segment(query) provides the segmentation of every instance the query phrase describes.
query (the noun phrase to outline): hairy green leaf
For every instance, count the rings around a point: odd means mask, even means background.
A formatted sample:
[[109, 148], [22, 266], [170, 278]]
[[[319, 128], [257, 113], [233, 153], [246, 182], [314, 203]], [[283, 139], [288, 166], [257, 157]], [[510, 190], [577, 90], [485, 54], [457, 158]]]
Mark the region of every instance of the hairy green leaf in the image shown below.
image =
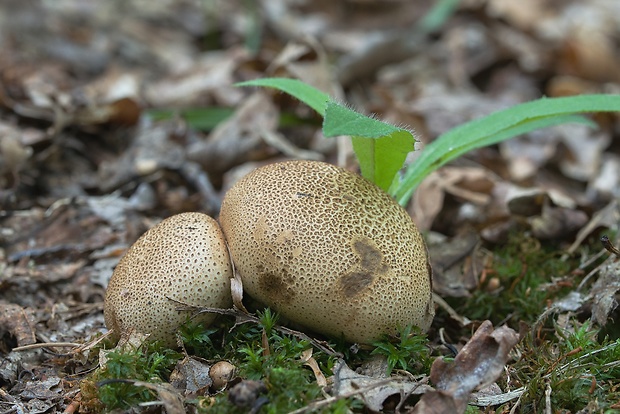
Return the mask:
[[396, 175], [402, 166], [408, 153], [413, 150], [415, 140], [411, 132], [385, 123], [363, 115], [331, 100], [327, 106], [323, 127], [323, 132], [326, 137], [331, 137], [339, 135], [351, 135], [353, 147], [359, 162], [362, 175], [376, 184], [385, 191], [389, 189]]
[[328, 95], [313, 87], [298, 80], [286, 78], [265, 78], [263, 79], [259, 79], [237, 83], [236, 86], [255, 86], [275, 88], [292, 96], [303, 102], [309, 106], [322, 116], [324, 117], [327, 103], [330, 99]]

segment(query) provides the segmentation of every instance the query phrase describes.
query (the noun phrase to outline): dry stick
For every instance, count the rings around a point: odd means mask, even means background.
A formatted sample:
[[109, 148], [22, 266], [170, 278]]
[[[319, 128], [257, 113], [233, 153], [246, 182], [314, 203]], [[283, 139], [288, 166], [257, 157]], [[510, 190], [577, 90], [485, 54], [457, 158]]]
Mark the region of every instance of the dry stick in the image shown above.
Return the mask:
[[378, 387], [386, 385], [392, 382], [397, 382], [397, 378], [388, 378], [386, 379], [372, 384], [347, 393], [331, 397], [311, 403], [306, 406], [296, 410], [290, 412], [287, 414], [300, 414], [311, 410], [315, 410], [321, 408], [339, 400], [349, 398], [354, 396], [360, 394], [364, 393]]
[[73, 347], [72, 352], [81, 352], [89, 349], [93, 347], [106, 338], [111, 335], [112, 331], [108, 331], [108, 332], [90, 342], [84, 343], [60, 342], [53, 343], [55, 342], [36, 343], [13, 348], [12, 350], [17, 352], [40, 348], [61, 347]]
[[33, 349], [53, 347], [78, 347], [82, 345], [77, 343], [67, 342], [58, 342], [56, 343], [36, 343], [22, 346], [13, 348], [12, 350], [17, 352], [29, 350]]
[[450, 317], [456, 321], [462, 326], [467, 326], [472, 322], [467, 317], [459, 315], [446, 301], [437, 294], [434, 293], [432, 294], [434, 303], [436, 304], [448, 313]]
[[545, 389], [545, 414], [552, 414], [551, 396], [552, 392], [552, 388], [550, 382], [551, 381], [547, 381]]
[[[589, 264], [603, 255], [606, 250], [611, 253], [620, 258], [620, 250], [614, 246], [612, 242], [609, 239], [607, 235], [603, 235], [600, 240], [605, 250], [603, 249], [587, 263]], [[609, 256], [605, 261], [597, 266], [591, 271], [587, 274], [577, 287], [577, 291], [580, 291], [584, 287], [591, 277], [597, 273], [606, 265], [610, 259]], [[580, 268], [584, 268], [587, 266], [580, 266]]]
[[612, 243], [609, 239], [607, 235], [603, 235], [600, 240], [606, 250], [620, 258], [620, 250], [617, 249]]

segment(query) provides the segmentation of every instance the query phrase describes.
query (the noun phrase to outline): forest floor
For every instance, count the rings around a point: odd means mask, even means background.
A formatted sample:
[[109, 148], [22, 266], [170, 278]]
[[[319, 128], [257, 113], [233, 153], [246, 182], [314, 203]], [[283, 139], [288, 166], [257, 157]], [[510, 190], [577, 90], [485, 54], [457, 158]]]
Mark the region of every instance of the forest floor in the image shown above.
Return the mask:
[[[108, 402], [119, 396], [97, 394], [110, 385], [101, 382], [106, 343], [103, 304], [105, 288], [119, 259], [137, 238], [164, 218], [186, 211], [200, 211], [217, 218], [223, 195], [238, 178], [260, 165], [296, 158], [322, 160], [355, 171], [359, 168], [347, 137], [323, 138], [320, 119], [308, 106], [274, 90], [235, 87], [236, 82], [265, 77], [288, 77], [302, 80], [363, 113], [415, 131], [418, 150], [452, 128], [476, 118], [537, 98], [620, 92], [620, 3], [616, 0], [464, 0], [460, 1], [354, 0], [333, 1], [279, 0], [60, 1], [42, 2], [0, 1], [0, 413], [96, 412], [117, 407], [118, 412], [304, 412], [450, 412], [451, 408], [471, 412], [620, 412], [620, 333], [616, 303], [620, 282], [619, 264], [598, 240], [605, 234], [616, 246], [620, 213], [620, 116], [612, 113], [590, 115], [599, 128], [574, 123], [551, 127], [472, 152], [427, 176], [406, 207], [428, 242], [434, 274], [434, 291], [442, 299], [422, 349], [429, 359], [420, 363], [409, 352], [420, 347], [411, 337], [375, 353], [336, 343], [305, 356], [310, 369], [298, 360], [313, 343], [302, 334], [272, 330], [271, 314], [261, 313], [243, 329], [224, 317], [224, 330], [186, 332], [187, 351], [208, 368], [217, 360], [226, 360], [239, 368], [225, 389], [168, 385], [173, 369], [184, 357], [161, 349], [141, 348], [144, 356], [160, 355], [168, 365], [152, 379], [129, 372], [119, 377], [143, 382], [123, 385], [133, 400]], [[393, 380], [364, 366], [381, 354], [397, 359]], [[246, 407], [230, 396], [233, 384], [251, 384], [256, 379], [255, 397]], [[455, 357], [456, 369], [431, 367], [432, 360], [455, 355], [480, 356], [476, 363]], [[132, 359], [119, 364], [153, 364], [131, 353]], [[423, 399], [438, 387], [446, 393], [441, 397]], [[285, 366], [292, 375], [276, 382]], [[227, 340], [244, 353], [224, 349]], [[492, 366], [483, 375], [478, 370], [485, 362]], [[343, 371], [358, 375], [347, 383]], [[199, 347], [208, 342], [216, 351]], [[463, 378], [474, 382], [463, 388]]]

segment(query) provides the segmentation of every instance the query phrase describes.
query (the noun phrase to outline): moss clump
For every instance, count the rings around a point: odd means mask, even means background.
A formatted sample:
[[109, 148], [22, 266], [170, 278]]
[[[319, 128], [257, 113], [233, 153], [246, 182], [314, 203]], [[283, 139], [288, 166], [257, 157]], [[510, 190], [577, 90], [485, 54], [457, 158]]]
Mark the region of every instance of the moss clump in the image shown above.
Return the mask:
[[493, 250], [492, 262], [486, 267], [487, 281], [493, 277], [500, 285], [492, 287], [483, 283], [467, 300], [448, 298], [448, 302], [461, 314], [473, 320], [491, 320], [495, 325], [505, 323], [515, 327], [521, 322], [533, 324], [553, 299], [564, 296], [574, 287], [574, 280], [565, 278], [576, 265], [570, 261], [562, 260], [563, 250], [553, 245], [542, 244], [537, 240], [524, 234], [512, 234], [505, 245]]
[[157, 342], [146, 342], [143, 347], [110, 351], [106, 356], [107, 360], [105, 366], [96, 370], [93, 374], [81, 382], [80, 386], [82, 398], [81, 408], [86, 412], [105, 412], [117, 409], [125, 409], [135, 406], [140, 403], [154, 400], [156, 396], [153, 391], [124, 382], [112, 382], [108, 380], [126, 379], [150, 382], [160, 382], [167, 381], [168, 377], [181, 355], [176, 352], [166, 348]]

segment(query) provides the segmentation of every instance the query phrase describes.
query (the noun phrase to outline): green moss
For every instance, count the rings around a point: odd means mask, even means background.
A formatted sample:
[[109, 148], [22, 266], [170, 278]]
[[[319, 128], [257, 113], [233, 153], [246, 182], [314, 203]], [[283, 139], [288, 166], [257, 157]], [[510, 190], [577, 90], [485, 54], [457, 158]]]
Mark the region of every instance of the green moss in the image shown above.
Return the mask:
[[499, 283], [498, 287], [490, 291], [487, 283], [472, 292], [472, 296], [465, 300], [452, 298], [448, 298], [448, 302], [461, 314], [473, 320], [491, 320], [495, 325], [505, 323], [517, 327], [520, 321], [533, 324], [548, 305], [548, 301], [564, 295], [570, 291], [571, 287], [570, 283], [554, 284], [552, 280], [568, 275], [575, 264], [562, 259], [563, 250], [553, 245], [542, 245], [537, 240], [522, 234], [512, 234], [505, 245], [493, 250], [493, 261], [486, 267], [487, 279], [496, 278]]
[[[290, 335], [283, 335], [274, 328], [278, 318], [270, 309], [259, 312], [260, 325], [244, 324], [236, 327], [231, 331], [226, 329], [221, 342], [224, 346], [218, 351], [212, 350], [201, 356], [209, 359], [216, 353], [237, 366], [237, 375], [244, 379], [262, 381], [267, 390], [264, 396], [268, 400], [260, 412], [265, 413], [282, 413], [306, 406], [312, 402], [322, 398], [321, 388], [317, 384], [313, 372], [302, 363], [302, 352], [313, 347], [309, 342]], [[199, 398], [196, 404], [199, 412], [212, 413], [245, 413], [249, 409], [234, 406], [229, 400], [226, 392], [210, 397]], [[313, 356], [326, 376], [330, 375], [335, 359], [321, 352], [314, 351]], [[329, 409], [324, 412], [344, 412], [344, 407], [350, 407], [352, 403], [339, 401], [333, 407], [335, 411]]]
[[390, 375], [394, 368], [398, 368], [409, 371], [414, 374], [429, 374], [432, 361], [429, 355], [428, 341], [426, 335], [422, 334], [418, 328], [409, 326], [399, 331], [398, 341], [394, 342], [392, 338], [386, 336], [381, 340], [374, 343], [375, 348], [370, 355], [382, 355], [387, 358], [388, 368], [386, 375]]
[[136, 386], [130, 383], [109, 381], [116, 379], [126, 379], [153, 382], [165, 382], [181, 355], [167, 348], [156, 342], [150, 342], [139, 348], [112, 351], [107, 354], [105, 367], [98, 369], [90, 376], [81, 382], [80, 386], [85, 409], [92, 412], [109, 411], [116, 409], [125, 409], [135, 406], [140, 403], [155, 399], [155, 395], [152, 391], [145, 388]]
[[593, 328], [589, 323], [580, 324], [574, 320], [574, 332], [568, 333], [556, 326], [555, 331], [557, 341], [539, 341], [530, 333], [518, 347], [521, 357], [511, 368], [512, 379], [527, 388], [521, 401], [523, 412], [539, 412], [545, 403], [545, 390], [549, 389], [551, 393], [551, 402], [553, 406], [574, 412], [582, 410], [590, 404], [599, 408], [603, 412], [614, 407], [620, 396], [620, 341], [598, 341], [598, 330]]

